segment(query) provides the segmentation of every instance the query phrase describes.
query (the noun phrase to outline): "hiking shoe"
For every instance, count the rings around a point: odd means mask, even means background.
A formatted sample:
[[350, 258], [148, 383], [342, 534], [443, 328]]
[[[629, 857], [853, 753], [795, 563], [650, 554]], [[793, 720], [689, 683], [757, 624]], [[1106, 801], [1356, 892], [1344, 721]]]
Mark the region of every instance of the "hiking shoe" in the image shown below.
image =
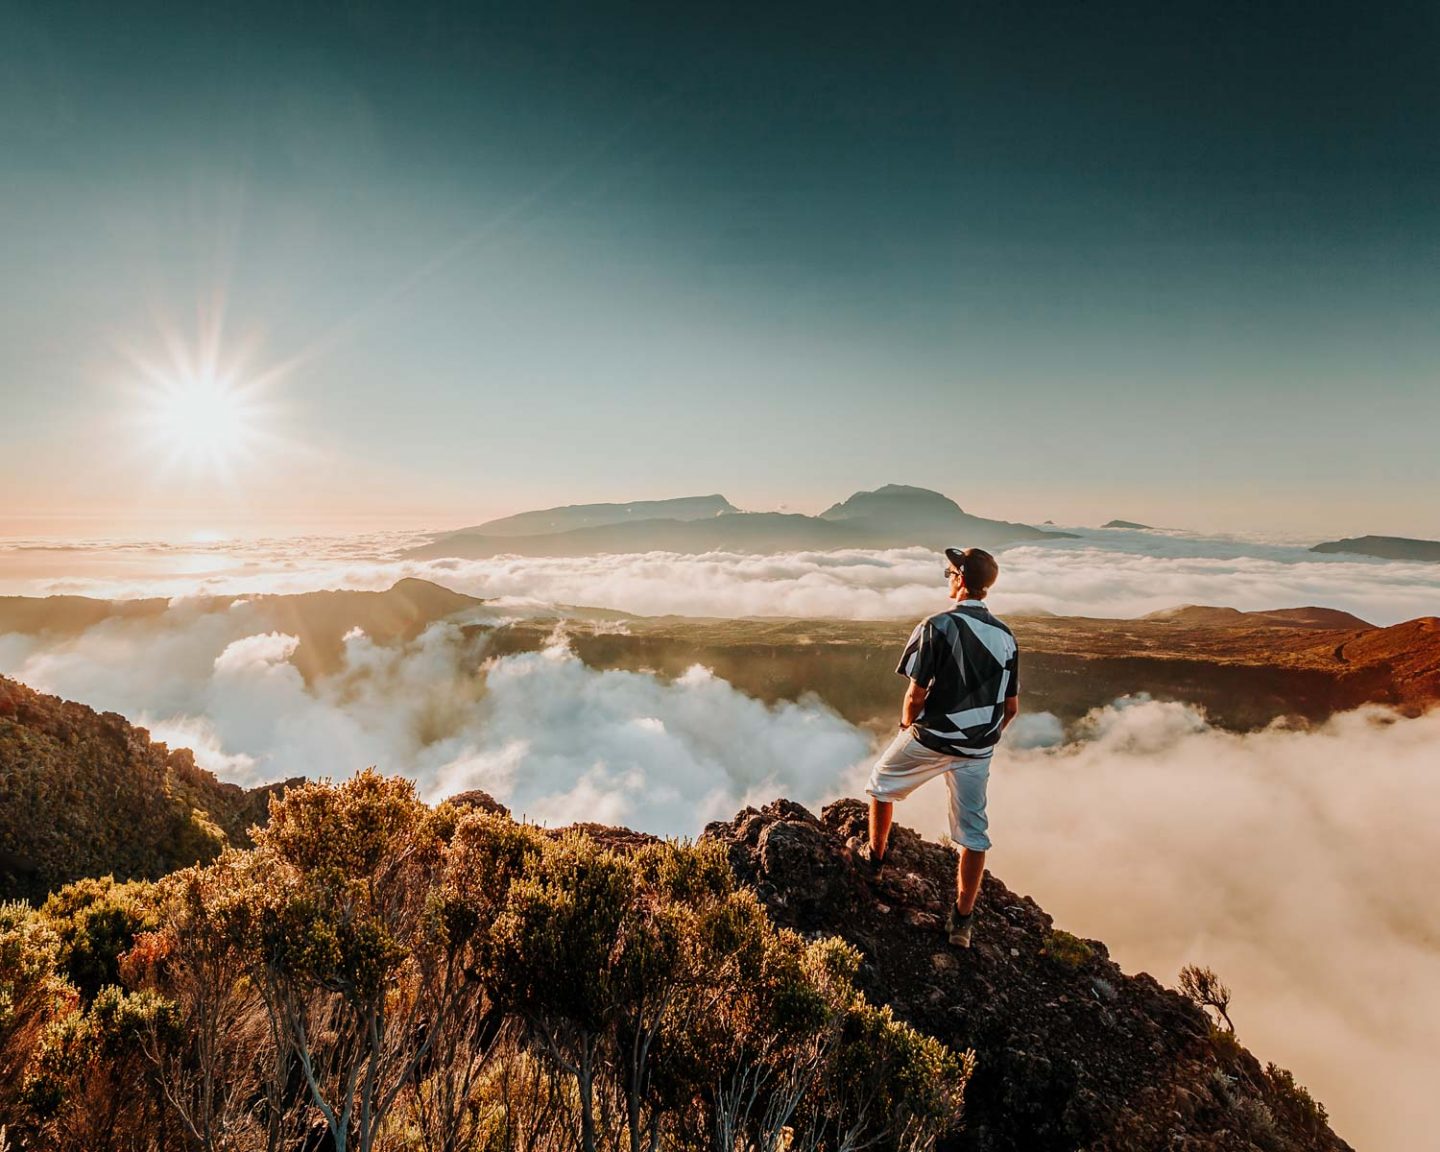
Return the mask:
[[951, 904], [946, 923], [946, 929], [950, 945], [966, 949], [970, 948], [974, 916], [973, 910], [968, 914], [961, 915], [956, 906]]
[[873, 878], [878, 877], [882, 870], [885, 859], [881, 856], [876, 856], [868, 839], [865, 839], [855, 852], [855, 857], [860, 863], [863, 869]]

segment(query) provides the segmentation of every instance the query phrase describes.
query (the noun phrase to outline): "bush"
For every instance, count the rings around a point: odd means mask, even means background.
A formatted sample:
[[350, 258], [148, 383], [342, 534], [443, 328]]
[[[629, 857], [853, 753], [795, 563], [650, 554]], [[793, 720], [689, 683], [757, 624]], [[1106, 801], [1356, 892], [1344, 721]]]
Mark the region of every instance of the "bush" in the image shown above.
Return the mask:
[[55, 934], [27, 904], [5, 903], [0, 904], [0, 1127], [16, 1119], [23, 1071], [51, 1023], [75, 1010], [79, 1001], [74, 989], [59, 972], [60, 943]]
[[119, 883], [109, 876], [72, 882], [51, 895], [40, 909], [41, 919], [59, 940], [59, 965], [88, 1003], [103, 987], [120, 983], [120, 957], [132, 947], [138, 934], [155, 929], [157, 895], [153, 885], [142, 881]]
[[58, 1152], [141, 1146], [152, 1152], [329, 1146], [337, 1151], [571, 1147], [587, 1152], [762, 1148], [923, 1148], [956, 1123], [973, 1063], [868, 1002], [855, 986], [860, 956], [839, 940], [810, 941], [771, 925], [753, 892], [737, 888], [721, 846], [658, 843], [618, 852], [575, 832], [553, 837], [501, 815], [421, 804], [410, 783], [367, 772], [341, 784], [313, 783], [288, 792], [254, 846], [146, 885], [84, 880], [55, 894], [40, 913], [11, 908], [0, 913], [0, 959], [19, 958], [0, 980], [0, 1030], [21, 1019], [27, 1140]]
[[1095, 950], [1088, 942], [1060, 929], [1052, 929], [1048, 934], [1041, 954], [1064, 969], [1075, 970], [1082, 968], [1094, 958]]
[[1303, 1133], [1317, 1138], [1323, 1135], [1327, 1126], [1328, 1118], [1324, 1106], [1313, 1098], [1306, 1088], [1296, 1082], [1291, 1072], [1272, 1063], [1267, 1063], [1265, 1070], [1265, 1080], [1269, 1089], [1271, 1108], [1286, 1120], [1291, 1127]]

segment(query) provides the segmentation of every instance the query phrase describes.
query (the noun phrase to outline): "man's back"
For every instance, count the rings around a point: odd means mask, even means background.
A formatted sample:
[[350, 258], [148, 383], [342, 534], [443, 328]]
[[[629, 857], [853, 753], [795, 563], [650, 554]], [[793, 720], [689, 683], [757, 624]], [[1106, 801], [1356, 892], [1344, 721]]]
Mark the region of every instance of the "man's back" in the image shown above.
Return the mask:
[[982, 599], [966, 599], [950, 610], [922, 621], [912, 633], [897, 670], [927, 690], [923, 711], [913, 729], [917, 741], [936, 752], [974, 758], [989, 757], [1000, 737], [1007, 698], [1018, 696], [1019, 650], [1011, 630], [987, 609]]

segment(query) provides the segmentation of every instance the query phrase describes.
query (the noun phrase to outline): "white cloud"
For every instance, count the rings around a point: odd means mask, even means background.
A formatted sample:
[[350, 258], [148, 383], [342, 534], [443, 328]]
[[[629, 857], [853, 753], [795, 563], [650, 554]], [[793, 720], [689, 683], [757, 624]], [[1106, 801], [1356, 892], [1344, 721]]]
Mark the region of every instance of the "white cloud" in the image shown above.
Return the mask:
[[589, 669], [559, 643], [543, 651], [502, 658], [489, 671], [482, 724], [469, 743], [436, 772], [428, 791], [437, 796], [476, 786], [491, 791], [529, 817], [559, 824], [577, 819], [627, 824], [666, 834], [696, 834], [709, 819], [727, 818], [747, 802], [765, 802], [780, 794], [814, 798], [835, 792], [847, 768], [866, 759], [870, 740], [816, 701], [767, 707], [697, 666], [672, 683], [644, 674]]
[[232, 753], [225, 751], [213, 725], [203, 717], [176, 716], [157, 720], [142, 712], [133, 719], [138, 726], [148, 729], [152, 740], [164, 743], [172, 748], [189, 748], [195, 755], [196, 762], [228, 781], [249, 781], [257, 777], [255, 757], [242, 752]]
[[246, 785], [293, 776], [346, 776], [370, 764], [414, 777], [431, 800], [468, 788], [484, 788], [534, 818], [558, 824], [579, 818], [624, 823], [670, 834], [695, 833], [709, 819], [727, 817], [746, 803], [784, 793], [815, 797], [868, 752], [868, 739], [817, 700], [765, 706], [697, 666], [673, 682], [642, 674], [590, 669], [570, 652], [559, 629], [546, 650], [483, 661], [484, 636], [467, 638], [453, 623], [434, 623], [410, 644], [382, 647], [357, 628], [345, 636], [342, 668], [308, 687], [291, 661], [300, 639], [280, 631], [261, 632], [246, 609], [199, 615], [190, 606], [174, 608], [158, 621], [109, 621], [52, 648], [31, 637], [0, 669], [39, 689], [136, 718], [160, 739], [193, 747], [199, 764]]
[[[138, 572], [114, 579], [101, 549], [58, 554], [53, 578], [3, 581], [4, 591], [122, 596], [250, 595], [263, 592], [305, 592], [328, 588], [384, 589], [404, 576], [418, 576], [475, 596], [499, 600], [517, 610], [540, 604], [584, 604], [650, 615], [666, 613], [719, 616], [772, 615], [848, 618], [916, 617], [945, 605], [938, 554], [922, 549], [790, 553], [772, 556], [720, 553], [697, 556], [657, 553], [589, 557], [398, 561], [365, 538], [352, 541], [299, 540], [226, 545], [208, 561], [207, 574], [198, 576], [173, 549], [156, 551]], [[1002, 553], [1002, 575], [991, 597], [998, 611], [1129, 617], [1186, 603], [1216, 604], [1251, 610], [1314, 604], [1343, 609], [1383, 625], [1433, 613], [1440, 602], [1440, 566], [1309, 553], [1301, 546], [1150, 533], [1095, 533], [1081, 539], [1011, 548]]]
[[290, 658], [298, 648], [300, 642], [298, 637], [276, 632], [251, 635], [231, 642], [214, 661], [214, 670], [220, 676], [241, 676], [257, 672], [264, 674], [279, 671], [279, 666], [287, 664]]

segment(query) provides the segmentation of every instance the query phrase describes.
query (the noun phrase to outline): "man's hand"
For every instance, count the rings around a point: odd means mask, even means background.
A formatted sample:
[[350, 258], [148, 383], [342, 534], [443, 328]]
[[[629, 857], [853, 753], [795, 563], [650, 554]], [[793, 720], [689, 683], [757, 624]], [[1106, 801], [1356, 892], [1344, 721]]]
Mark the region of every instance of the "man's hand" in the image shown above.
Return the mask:
[[1005, 730], [1015, 718], [1019, 711], [1019, 703], [1018, 696], [1007, 698], [1004, 702], [1004, 710], [1001, 725], [1002, 734]]

